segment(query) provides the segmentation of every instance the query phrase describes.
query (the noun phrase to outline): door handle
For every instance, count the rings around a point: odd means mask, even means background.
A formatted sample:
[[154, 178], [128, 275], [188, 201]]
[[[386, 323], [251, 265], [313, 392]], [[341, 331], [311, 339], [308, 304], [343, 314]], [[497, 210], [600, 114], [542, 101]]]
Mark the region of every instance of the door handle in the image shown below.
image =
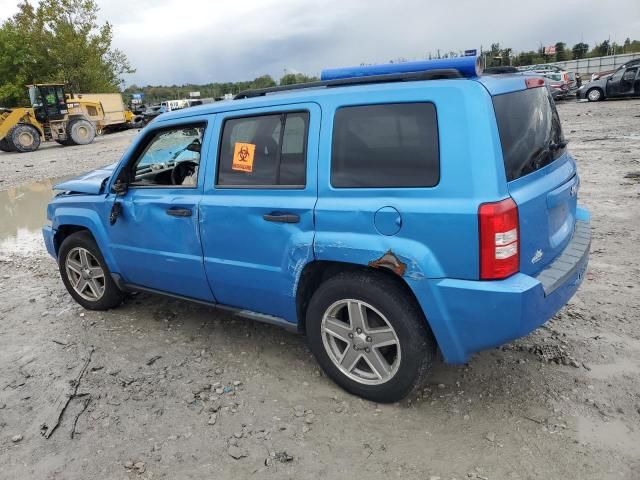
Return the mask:
[[273, 222], [286, 223], [299, 223], [300, 219], [299, 215], [295, 214], [284, 213], [276, 212], [271, 212], [273, 213], [263, 215], [263, 219], [267, 221]]
[[171, 216], [178, 217], [188, 217], [192, 216], [192, 211], [191, 209], [183, 208], [173, 207], [166, 210], [166, 213]]

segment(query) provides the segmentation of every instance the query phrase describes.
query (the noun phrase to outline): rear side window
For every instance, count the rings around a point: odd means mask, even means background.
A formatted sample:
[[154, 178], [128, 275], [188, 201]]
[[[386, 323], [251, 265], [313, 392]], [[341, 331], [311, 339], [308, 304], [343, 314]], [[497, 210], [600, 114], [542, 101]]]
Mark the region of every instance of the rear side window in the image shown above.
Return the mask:
[[338, 188], [366, 188], [431, 187], [437, 184], [440, 176], [437, 120], [435, 106], [431, 103], [401, 103], [344, 107], [337, 110], [334, 119], [332, 147], [331, 184]]
[[306, 183], [307, 140], [308, 134], [309, 112], [291, 112], [230, 119], [224, 122], [218, 165], [217, 185], [222, 186], [271, 187], [281, 186], [296, 187], [304, 187]]
[[494, 96], [493, 101], [501, 142], [506, 176], [508, 182], [517, 179], [550, 164], [564, 153], [566, 144], [563, 136], [559, 117], [554, 103], [546, 88], [540, 87]]

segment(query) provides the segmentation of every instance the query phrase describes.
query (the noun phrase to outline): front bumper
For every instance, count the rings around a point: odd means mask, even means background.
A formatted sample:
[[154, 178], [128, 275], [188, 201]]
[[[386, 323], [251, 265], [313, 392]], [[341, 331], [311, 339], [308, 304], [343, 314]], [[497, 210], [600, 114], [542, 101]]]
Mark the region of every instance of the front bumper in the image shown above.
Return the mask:
[[51, 226], [47, 225], [43, 227], [42, 232], [45, 246], [48, 252], [54, 259], [58, 257], [55, 249], [54, 240], [54, 232]]
[[579, 208], [576, 230], [572, 239], [560, 256], [536, 277], [520, 273], [500, 281], [479, 281], [448, 279], [429, 280], [428, 292], [418, 297], [446, 361], [452, 363], [465, 363], [474, 352], [495, 347], [526, 335], [554, 316], [573, 296], [582, 282], [588, 264], [590, 240], [589, 213]]

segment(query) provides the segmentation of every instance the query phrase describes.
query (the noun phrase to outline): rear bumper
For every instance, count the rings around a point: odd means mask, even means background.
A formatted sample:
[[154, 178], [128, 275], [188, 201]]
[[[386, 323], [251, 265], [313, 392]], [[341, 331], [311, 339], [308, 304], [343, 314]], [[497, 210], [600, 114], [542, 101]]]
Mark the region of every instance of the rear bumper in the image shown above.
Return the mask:
[[577, 228], [572, 240], [559, 257], [535, 278], [521, 272], [501, 281], [478, 281], [447, 279], [436, 279], [428, 281], [428, 291], [417, 294], [446, 361], [452, 363], [462, 363], [467, 361], [472, 353], [497, 346], [526, 335], [550, 319], [565, 305], [578, 289], [584, 277], [589, 257], [590, 234], [589, 213], [579, 208]]

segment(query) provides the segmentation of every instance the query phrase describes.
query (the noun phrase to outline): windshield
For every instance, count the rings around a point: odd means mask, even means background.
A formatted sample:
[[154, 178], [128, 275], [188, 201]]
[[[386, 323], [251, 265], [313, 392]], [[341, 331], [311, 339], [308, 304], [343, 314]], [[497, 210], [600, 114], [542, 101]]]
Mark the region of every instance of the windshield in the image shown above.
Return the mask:
[[169, 130], [159, 133], [147, 147], [136, 165], [136, 172], [147, 171], [150, 165], [156, 165], [157, 168], [167, 168], [172, 167], [175, 163], [188, 160], [199, 163], [200, 156], [199, 152], [195, 152], [187, 148], [195, 141], [201, 143], [204, 127], [194, 128]]
[[30, 100], [32, 106], [37, 106], [42, 105], [42, 100], [38, 88], [34, 86], [30, 86], [28, 90], [29, 90], [29, 94]]
[[526, 90], [494, 96], [493, 101], [502, 147], [506, 176], [508, 181], [512, 181], [550, 164], [564, 153], [566, 144], [564, 140], [559, 117], [554, 103], [546, 88], [531, 88]]

